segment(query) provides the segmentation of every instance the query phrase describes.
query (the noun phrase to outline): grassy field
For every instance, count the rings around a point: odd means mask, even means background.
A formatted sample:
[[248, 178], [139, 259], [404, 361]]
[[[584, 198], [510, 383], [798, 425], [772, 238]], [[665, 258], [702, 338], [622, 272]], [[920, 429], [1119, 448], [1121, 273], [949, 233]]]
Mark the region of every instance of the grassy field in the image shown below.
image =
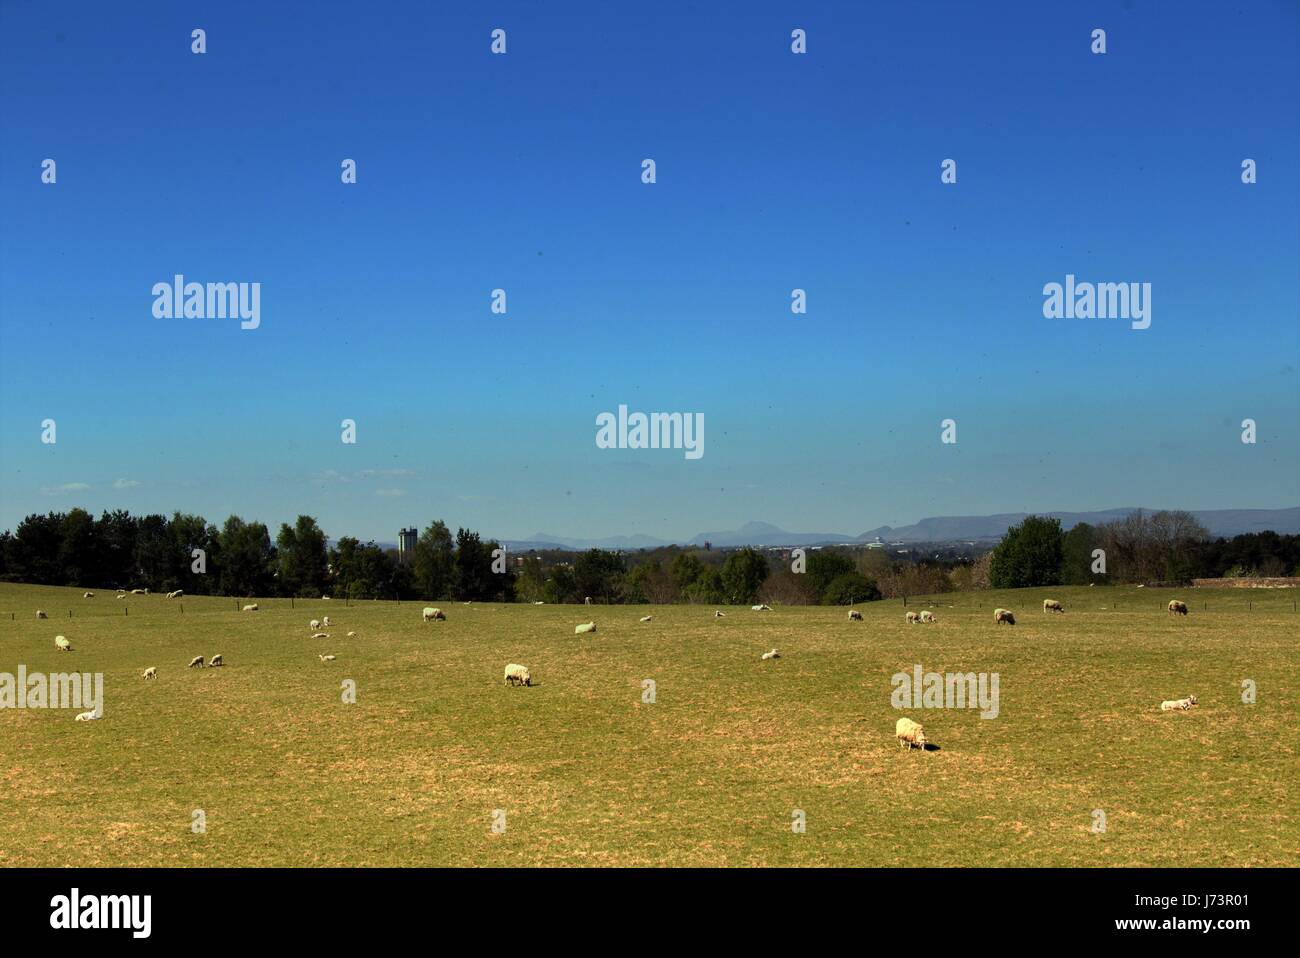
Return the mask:
[[[849, 622], [841, 608], [728, 609], [723, 620], [704, 607], [539, 607], [441, 603], [447, 622], [422, 624], [419, 604], [262, 600], [260, 613], [240, 614], [233, 599], [81, 596], [81, 590], [0, 584], [0, 672], [102, 671], [106, 687], [103, 720], [77, 724], [71, 711], [0, 709], [0, 866], [195, 865], [833, 865], [1202, 866], [1295, 865], [1300, 859], [1300, 712], [1300, 619], [1289, 591], [1071, 588], [945, 595], [906, 608], [936, 610], [936, 626], [907, 626], [901, 601], [862, 604], [865, 622]], [[923, 669], [1000, 674], [1000, 714], [988, 721], [972, 710], [894, 710], [890, 676]], [[923, 722], [936, 751], [900, 751], [892, 729], [903, 714]], [[535, 688], [506, 688], [501, 672], [508, 661], [530, 666]], [[1201, 704], [1189, 713], [1160, 713], [1159, 702], [1193, 693]], [[334, 621], [329, 640], [311, 640], [306, 623], [328, 613]], [[221, 652], [224, 669], [186, 670], [190, 657]], [[1174, 594], [1190, 602], [1191, 615], [1175, 619], [1163, 610]], [[1016, 610], [1016, 627], [993, 625], [994, 604]], [[1046, 595], [1062, 599], [1066, 615], [1045, 616], [1040, 603]], [[592, 617], [599, 625], [593, 636], [574, 636], [573, 626]], [[1258, 683], [1258, 702], [1241, 702], [1244, 679]], [[345, 678], [356, 681], [356, 704], [340, 701]], [[195, 808], [206, 813], [206, 834], [190, 831]], [[642, 680], [656, 682], [656, 702], [642, 703]], [[806, 813], [806, 832], [791, 831], [793, 809]], [[494, 809], [506, 810], [505, 833], [492, 832]], [[1094, 808], [1106, 813], [1106, 832], [1092, 832]], [[56, 652], [54, 635], [66, 634], [76, 651]], [[758, 660], [773, 645], [784, 658]]]

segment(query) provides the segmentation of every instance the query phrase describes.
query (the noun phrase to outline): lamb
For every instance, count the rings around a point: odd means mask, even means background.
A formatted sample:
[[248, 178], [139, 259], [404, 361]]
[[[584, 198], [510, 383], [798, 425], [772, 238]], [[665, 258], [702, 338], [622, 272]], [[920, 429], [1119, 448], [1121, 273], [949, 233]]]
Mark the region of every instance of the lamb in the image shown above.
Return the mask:
[[1178, 700], [1171, 700], [1162, 702], [1160, 707], [1162, 711], [1166, 711], [1181, 710], [1186, 711], [1198, 704], [1197, 695], [1191, 695], [1186, 698]]
[[222, 667], [224, 663], [222, 654], [217, 654], [212, 656], [208, 663], [209, 667]]
[[761, 654], [761, 660], [766, 660], [779, 659], [781, 656], [778, 649], [773, 648], [771, 651]]
[[715, 609], [714, 613], [714, 617], [717, 618], [725, 617], [725, 613]]
[[93, 721], [98, 719], [101, 717], [94, 710], [80, 713], [76, 716], [75, 721], [79, 722], [86, 721]]
[[241, 612], [255, 612], [259, 611], [258, 604], [254, 603], [253, 604], [243, 605]]
[[173, 591], [166, 594], [166, 599], [175, 599], [183, 597], [184, 593], [183, 590], [178, 589]]
[[593, 604], [593, 599], [589, 596], [584, 597], [584, 604], [589, 605]]
[[132, 595], [142, 595], [147, 594], [147, 590], [138, 588], [130, 590]]
[[315, 619], [311, 619], [309, 623], [309, 630], [314, 632], [320, 630], [321, 624], [319, 620]]
[[95, 595], [93, 591], [87, 591], [83, 593], [83, 599], [93, 599]]
[[575, 627], [575, 634], [579, 634], [592, 633], [596, 632], [596, 624], [592, 621], [587, 623], [579, 625]]
[[330, 662], [336, 660], [336, 656], [332, 654], [318, 654], [318, 657], [322, 663]]
[[69, 641], [62, 635], [57, 635], [54, 640], [57, 650], [62, 651], [72, 651], [72, 647]]
[[329, 633], [322, 632], [314, 632], [311, 637], [313, 639], [327, 639], [330, 637]]
[[848, 615], [848, 621], [862, 621], [864, 616], [857, 610], [849, 610]]
[[638, 620], [643, 623], [652, 621], [652, 615], [645, 615]]
[[331, 600], [331, 596], [322, 594], [324, 595], [321, 596], [321, 600], [325, 601], [329, 601]]
[[899, 718], [896, 724], [896, 736], [902, 749], [905, 744], [909, 750], [914, 746], [918, 746], [925, 752], [927, 741], [922, 725], [908, 718]]
[[200, 655], [194, 657], [188, 664], [187, 668], [204, 668], [204, 657]]
[[1015, 621], [1012, 611], [1000, 608], [994, 609], [994, 618], [995, 624], [1004, 623], [1015, 626]]
[[422, 614], [422, 619], [424, 622], [435, 621], [445, 621], [446, 617], [444, 613], [439, 608], [433, 607], [424, 607]]
[[144, 680], [153, 680], [157, 678], [157, 667], [151, 667], [144, 670], [142, 676]]
[[930, 611], [924, 610], [919, 614], [918, 621], [921, 623], [937, 623], [937, 617]]
[[348, 638], [355, 638], [357, 634], [355, 631], [350, 631], [346, 634]]
[[118, 593], [115, 597], [116, 599], [121, 600], [125, 599], [127, 594], [123, 593]]
[[46, 613], [42, 610], [36, 610], [36, 617], [38, 620], [43, 619], [47, 619], [48, 617]]
[[908, 624], [916, 624], [919, 620], [919, 616], [914, 612], [910, 611], [905, 614], [905, 619]]
[[751, 606], [751, 610], [760, 612], [767, 611], [772, 611], [771, 607], [764, 603], [760, 604]]
[[1168, 602], [1168, 611], [1171, 615], [1175, 614], [1188, 615], [1188, 608], [1186, 603], [1175, 599]]
[[1051, 599], [1043, 599], [1043, 609], [1044, 613], [1051, 612], [1064, 613], [1063, 606], [1059, 600]]
[[331, 623], [330, 619], [328, 615], [325, 615], [322, 620], [322, 626], [327, 628], [330, 627]]
[[504, 672], [504, 684], [517, 686], [521, 685], [531, 687], [531, 675], [527, 667], [519, 664], [512, 663], [506, 666]]

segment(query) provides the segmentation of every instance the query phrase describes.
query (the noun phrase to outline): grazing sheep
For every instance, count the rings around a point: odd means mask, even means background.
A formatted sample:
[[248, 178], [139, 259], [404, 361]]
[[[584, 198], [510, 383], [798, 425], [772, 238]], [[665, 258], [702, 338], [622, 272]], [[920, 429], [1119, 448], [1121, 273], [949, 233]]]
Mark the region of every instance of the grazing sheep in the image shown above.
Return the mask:
[[506, 685], [521, 685], [531, 687], [531, 675], [527, 667], [519, 664], [512, 664], [506, 666], [504, 672], [504, 680]]
[[203, 655], [199, 655], [194, 657], [188, 664], [187, 668], [204, 668], [205, 662]]
[[244, 612], [255, 612], [259, 611], [258, 604], [254, 603], [252, 604], [244, 605], [241, 611]]
[[860, 611], [856, 610], [849, 610], [848, 615], [848, 621], [862, 621], [863, 617]]
[[579, 634], [592, 633], [596, 632], [596, 625], [594, 621], [575, 626], [575, 634]]
[[101, 717], [94, 711], [89, 711], [81, 713], [76, 716], [75, 721], [79, 722], [86, 721], [93, 721], [98, 719]]
[[919, 746], [925, 752], [927, 741], [922, 725], [908, 718], [899, 718], [896, 724], [896, 735], [901, 748], [905, 745], [910, 749], [915, 746]]
[[322, 632], [314, 632], [311, 637], [313, 639], [326, 639], [330, 637], [329, 633]]
[[143, 679], [148, 680], [152, 680], [157, 678], [157, 670], [155, 666], [145, 669], [142, 675]]
[[87, 591], [83, 593], [83, 599], [93, 599], [95, 595], [93, 591]]
[[59, 651], [72, 651], [72, 647], [68, 639], [62, 635], [57, 635], [54, 640], [56, 647]]
[[1015, 621], [1012, 611], [1000, 608], [994, 609], [994, 618], [995, 624], [1004, 623], [1015, 626]]
[[930, 610], [924, 610], [920, 612], [918, 619], [919, 622], [928, 624], [937, 622], [937, 618]]
[[1186, 698], [1178, 700], [1163, 701], [1160, 705], [1161, 711], [1181, 710], [1186, 711], [1192, 707], [1197, 705], [1198, 701], [1196, 695], [1191, 695]]
[[757, 611], [761, 612], [766, 611], [772, 611], [771, 607], [764, 603], [760, 604], [751, 606], [751, 611]]
[[593, 599], [589, 596], [584, 597], [584, 604], [589, 605], [593, 604]]
[[357, 634], [355, 631], [350, 631], [346, 634], [348, 638], [355, 638]]
[[446, 617], [444, 613], [439, 608], [433, 607], [424, 607], [422, 614], [422, 619], [424, 622], [435, 621], [445, 621]]
[[766, 660], [779, 659], [781, 656], [778, 649], [775, 648], [761, 655], [761, 660]]
[[717, 618], [725, 617], [726, 614], [720, 611], [715, 609], [714, 612], [714, 617]]
[[314, 632], [321, 630], [321, 624], [320, 620], [316, 619], [311, 619], [309, 623], [309, 630]]
[[1168, 602], [1168, 611], [1170, 615], [1175, 614], [1188, 615], [1188, 607], [1186, 603], [1175, 599]]
[[325, 615], [322, 620], [322, 626], [326, 628], [330, 627], [331, 623], [330, 619], [328, 615]]
[[183, 597], [184, 593], [183, 590], [178, 589], [173, 591], [166, 594], [166, 599], [175, 599]]
[[905, 614], [905, 619], [908, 624], [915, 624], [919, 621], [919, 617], [917, 613], [910, 611]]
[[47, 619], [48, 617], [46, 613], [42, 610], [36, 610], [36, 617], [38, 620], [43, 619]]
[[224, 663], [222, 654], [217, 654], [212, 656], [208, 663], [208, 667], [222, 667]]
[[643, 623], [652, 621], [652, 615], [645, 615], [638, 620]]
[[1054, 599], [1043, 599], [1043, 609], [1044, 613], [1050, 612], [1065, 613], [1061, 601]]
[[336, 656], [332, 654], [318, 654], [319, 659], [323, 663], [334, 661], [336, 660]]

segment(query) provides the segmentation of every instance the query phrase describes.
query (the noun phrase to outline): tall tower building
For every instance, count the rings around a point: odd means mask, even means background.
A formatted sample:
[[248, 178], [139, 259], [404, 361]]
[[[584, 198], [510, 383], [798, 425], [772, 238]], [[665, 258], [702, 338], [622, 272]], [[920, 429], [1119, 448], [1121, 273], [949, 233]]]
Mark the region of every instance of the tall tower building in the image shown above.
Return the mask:
[[399, 531], [398, 544], [398, 554], [399, 562], [405, 563], [411, 560], [416, 543], [418, 534], [416, 528], [404, 528]]

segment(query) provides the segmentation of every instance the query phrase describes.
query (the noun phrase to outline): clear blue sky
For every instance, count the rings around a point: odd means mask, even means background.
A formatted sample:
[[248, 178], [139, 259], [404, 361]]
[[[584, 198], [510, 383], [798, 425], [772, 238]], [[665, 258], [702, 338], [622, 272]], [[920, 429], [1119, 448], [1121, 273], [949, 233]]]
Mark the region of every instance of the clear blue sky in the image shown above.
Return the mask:
[[[800, 531], [856, 532], [933, 515], [1140, 505], [1190, 508], [1279, 507], [1300, 504], [1300, 12], [1296, 2], [917, 3], [386, 3], [58, 4], [0, 1], [0, 528], [47, 510], [196, 511], [218, 522], [231, 512], [273, 523], [313, 513], [329, 533], [392, 541], [399, 526], [441, 518], [500, 537], [637, 533], [679, 538], [760, 518]], [[1122, 321], [1044, 319], [1042, 287], [1070, 273], [1085, 281], [1152, 283], [1152, 328], [1134, 332]], [[705, 414], [705, 455], [596, 449], [595, 416], [617, 407]], [[191, 280], [261, 282], [261, 323], [153, 318], [151, 287], [179, 272]], [[808, 290], [808, 315], [790, 314], [793, 287]], [[957, 445], [939, 443], [941, 419], [958, 421]], [[808, 30], [808, 54], [790, 53], [792, 28]], [[489, 312], [494, 287], [508, 291], [508, 315]], [[40, 444], [40, 421], [58, 421], [57, 445]], [[494, 27], [507, 30], [508, 54], [489, 53]], [[341, 419], [358, 421], [358, 443], [340, 443]], [[207, 54], [190, 53], [192, 28], [207, 29]], [[340, 183], [342, 159], [358, 161], [358, 184]], [[958, 161], [957, 185], [939, 183], [943, 159]], [[1242, 159], [1258, 161], [1258, 184], [1240, 183]], [[1089, 52], [1093, 27], [1107, 30], [1107, 54]], [[1256, 446], [1239, 441], [1245, 417], [1259, 422]], [[39, 182], [44, 158], [58, 161], [56, 186]], [[640, 183], [644, 157], [657, 160], [658, 183]]]

